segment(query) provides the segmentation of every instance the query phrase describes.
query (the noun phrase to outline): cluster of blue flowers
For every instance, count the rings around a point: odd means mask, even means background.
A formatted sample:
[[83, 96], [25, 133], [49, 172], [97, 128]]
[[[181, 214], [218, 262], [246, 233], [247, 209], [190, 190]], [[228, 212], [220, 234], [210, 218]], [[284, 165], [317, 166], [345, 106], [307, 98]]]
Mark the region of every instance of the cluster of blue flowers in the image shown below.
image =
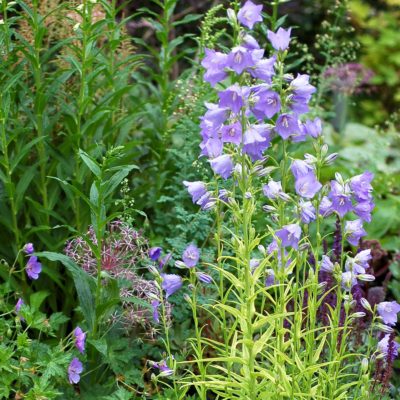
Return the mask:
[[[343, 234], [350, 245], [357, 246], [366, 234], [363, 224], [371, 221], [371, 213], [374, 207], [371, 182], [374, 175], [369, 171], [346, 180], [338, 173], [332, 181], [323, 185], [318, 178], [318, 168], [332, 163], [338, 154], [327, 154], [328, 149], [322, 140], [322, 121], [318, 118], [311, 119], [306, 115], [309, 111], [309, 103], [316, 88], [310, 84], [310, 76], [301, 73], [295, 77], [284, 73], [284, 62], [291, 37], [291, 29], [280, 28], [275, 32], [269, 31], [267, 36], [274, 53], [268, 58], [264, 58], [264, 51], [249, 31], [242, 28], [236, 45], [228, 54], [212, 49], [206, 49], [202, 65], [205, 69], [204, 79], [214, 87], [218, 85], [218, 103], [206, 103], [207, 110], [201, 120], [201, 156], [207, 157], [214, 174], [225, 180], [231, 177], [239, 180], [244, 172], [243, 154], [254, 163], [252, 171], [257, 171], [259, 176], [268, 175], [269, 169], [262, 166], [265, 159], [265, 153], [275, 138], [280, 138], [285, 142], [301, 142], [311, 138], [317, 140], [321, 149], [319, 158], [306, 153], [304, 160], [292, 160], [290, 168], [294, 182], [294, 189], [297, 196], [285, 191], [285, 183], [270, 179], [261, 189], [270, 203], [263, 209], [274, 214], [281, 202], [292, 203], [297, 211], [298, 221], [280, 227], [273, 235], [273, 240], [267, 248], [268, 254], [275, 254], [279, 265], [282, 247], [285, 255], [289, 249], [298, 249], [303, 231], [301, 224], [307, 225], [316, 220], [318, 215], [325, 217], [334, 214], [342, 221], [346, 219]], [[357, 254], [355, 258], [347, 257], [345, 271], [341, 273], [341, 283], [344, 289], [350, 291], [359, 281], [373, 281], [375, 277], [365, 272], [371, 258], [370, 249]], [[228, 190], [212, 191], [211, 185], [200, 181], [190, 182], [184, 181], [194, 203], [206, 210], [213, 209], [218, 201], [230, 203]], [[261, 20], [262, 6], [247, 1], [235, 17], [233, 10], [228, 11], [229, 18], [250, 29]], [[333, 272], [334, 264], [325, 254], [319, 264], [322, 271]], [[274, 284], [274, 270], [269, 270], [266, 281], [267, 286]], [[395, 312], [398, 306], [381, 303]], [[379, 305], [378, 311], [382, 317], [383, 306]]]

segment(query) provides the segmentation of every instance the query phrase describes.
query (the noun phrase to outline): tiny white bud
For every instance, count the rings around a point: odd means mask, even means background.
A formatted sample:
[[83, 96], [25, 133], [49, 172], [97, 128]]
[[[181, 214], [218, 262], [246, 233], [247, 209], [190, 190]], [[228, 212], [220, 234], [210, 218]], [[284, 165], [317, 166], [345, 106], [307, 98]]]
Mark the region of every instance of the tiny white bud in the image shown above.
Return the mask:
[[372, 308], [370, 304], [367, 299], [363, 298], [362, 297], [360, 301], [362, 306], [362, 307], [368, 311], [372, 312]]
[[252, 196], [251, 192], [246, 192], [244, 195], [245, 198], [247, 199], [251, 199], [252, 197]]
[[331, 154], [325, 158], [324, 162], [326, 165], [330, 165], [337, 159], [338, 155], [338, 153], [333, 153]]
[[394, 329], [389, 326], [385, 325], [381, 323], [377, 323], [376, 326], [377, 329], [385, 333], [393, 333]]
[[329, 148], [327, 144], [325, 144], [327, 143], [323, 144], [321, 148], [321, 152], [322, 156], [325, 156], [327, 153]]
[[79, 22], [77, 23], [73, 26], [73, 30], [76, 31], [80, 28], [80, 23]]
[[366, 313], [364, 312], [358, 312], [354, 313], [349, 317], [354, 318], [362, 318], [366, 316]]
[[3, 19], [0, 19], [0, 25], [4, 25], [4, 23], [5, 23]]
[[364, 373], [368, 371], [369, 362], [367, 358], [363, 358], [361, 362], [361, 366], [362, 370]]
[[230, 8], [228, 8], [227, 11], [227, 16], [228, 20], [232, 22], [236, 22], [236, 14], [234, 10]]
[[258, 250], [264, 255], [266, 255], [266, 250], [264, 246], [262, 245], [258, 245]]
[[182, 261], [179, 260], [175, 262], [175, 266], [180, 269], [185, 269], [187, 268], [186, 264]]
[[357, 279], [362, 280], [360, 281], [371, 282], [375, 281], [375, 276], [368, 274], [359, 274], [361, 275], [357, 275]]
[[84, 7], [84, 4], [81, 4], [77, 6], [77, 10], [80, 11], [82, 11]]

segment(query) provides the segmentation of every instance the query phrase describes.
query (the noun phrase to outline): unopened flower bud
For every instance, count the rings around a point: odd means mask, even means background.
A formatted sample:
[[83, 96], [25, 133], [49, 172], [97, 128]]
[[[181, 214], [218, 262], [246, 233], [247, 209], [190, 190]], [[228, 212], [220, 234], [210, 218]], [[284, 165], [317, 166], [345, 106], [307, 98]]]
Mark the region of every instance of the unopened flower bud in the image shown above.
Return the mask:
[[374, 276], [370, 274], [359, 274], [361, 275], [357, 275], [357, 279], [362, 280], [360, 281], [371, 282], [375, 281], [375, 276]]
[[360, 301], [362, 306], [362, 307], [368, 311], [373, 312], [372, 309], [371, 305], [370, 304], [367, 299], [363, 298], [362, 297]]
[[237, 21], [236, 14], [234, 10], [230, 8], [228, 8], [227, 11], [227, 16], [228, 20], [235, 23]]
[[364, 312], [355, 312], [357, 313], [353, 313], [351, 316], [351, 318], [362, 318], [366, 316], [366, 313]]
[[276, 210], [276, 208], [270, 205], [265, 205], [262, 207], [265, 212], [275, 212]]
[[377, 329], [385, 333], [393, 333], [393, 328], [387, 325], [381, 323], [377, 323], [376, 326]]
[[183, 296], [184, 300], [191, 304], [192, 299], [191, 298], [186, 292]]
[[150, 272], [154, 275], [157, 275], [155, 276], [159, 275], [159, 270], [155, 267], [153, 265], [149, 265], [148, 267], [149, 271]]
[[84, 7], [84, 4], [79, 4], [76, 9], [79, 11], [82, 11]]
[[292, 81], [294, 78], [295, 77], [291, 74], [288, 73], [283, 75], [283, 79], [286, 81]]
[[76, 31], [80, 28], [80, 23], [79, 22], [77, 23], [73, 26], [73, 30]]
[[196, 287], [192, 284], [189, 284], [188, 287], [189, 290], [193, 291], [195, 288]]
[[361, 367], [363, 372], [366, 373], [368, 370], [369, 362], [367, 358], [363, 358], [361, 362]]
[[245, 192], [244, 197], [247, 199], [251, 199], [252, 197], [252, 196], [251, 192]]
[[321, 155], [324, 156], [327, 154], [328, 150], [329, 149], [327, 144], [326, 143], [322, 145], [321, 150]]
[[318, 160], [317, 159], [316, 157], [308, 153], [307, 152], [304, 156], [305, 160], [308, 164], [316, 164]]
[[333, 153], [331, 154], [325, 158], [324, 163], [327, 165], [331, 165], [337, 158], [338, 157], [338, 153]]
[[266, 255], [266, 250], [264, 246], [262, 245], [258, 245], [258, 250], [259, 250], [261, 254]]
[[175, 267], [179, 268], [180, 269], [185, 269], [187, 268], [186, 264], [182, 261], [179, 260], [175, 262]]
[[342, 175], [338, 172], [335, 173], [335, 178], [338, 183], [342, 186], [344, 186], [344, 181]]

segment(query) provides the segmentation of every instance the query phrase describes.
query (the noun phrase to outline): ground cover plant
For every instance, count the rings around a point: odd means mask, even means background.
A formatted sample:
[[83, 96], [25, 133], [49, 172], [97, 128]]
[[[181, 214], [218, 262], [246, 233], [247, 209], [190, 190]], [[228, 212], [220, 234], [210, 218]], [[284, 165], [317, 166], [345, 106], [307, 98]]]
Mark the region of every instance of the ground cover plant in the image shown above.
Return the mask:
[[[153, 0], [134, 4], [117, 0], [47, 1], [1, 1], [0, 45], [2, 61], [0, 80], [0, 203], [2, 228], [0, 246], [0, 399], [33, 399], [396, 399], [400, 394], [397, 376], [399, 344], [397, 318], [400, 311], [399, 274], [399, 152], [396, 114], [377, 96], [377, 115], [365, 115], [378, 81], [385, 88], [385, 68], [374, 69], [370, 54], [365, 57], [365, 30], [359, 44], [352, 28], [357, 18], [368, 19], [360, 2], [326, 1], [318, 5], [291, 1], [182, 2], [177, 0]], [[312, 9], [327, 17], [320, 25], [306, 14]], [[386, 124], [371, 127], [367, 124], [381, 122], [387, 114]]]

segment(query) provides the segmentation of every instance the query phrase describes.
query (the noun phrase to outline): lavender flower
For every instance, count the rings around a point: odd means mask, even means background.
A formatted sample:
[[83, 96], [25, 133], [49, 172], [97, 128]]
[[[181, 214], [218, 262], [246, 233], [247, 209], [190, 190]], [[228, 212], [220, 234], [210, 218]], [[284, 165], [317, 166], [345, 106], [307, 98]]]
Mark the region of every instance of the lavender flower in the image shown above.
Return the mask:
[[[389, 352], [389, 345], [391, 334], [386, 334], [383, 339], [380, 340], [377, 346], [379, 352], [387, 356]], [[399, 344], [393, 340], [393, 350], [394, 356], [395, 358], [398, 354], [398, 351], [400, 347], [400, 344]]]
[[342, 286], [345, 290], [350, 291], [352, 287], [356, 285], [357, 284], [357, 280], [355, 276], [352, 271], [342, 272]]
[[276, 232], [276, 236], [280, 239], [283, 247], [292, 247], [295, 249], [299, 248], [298, 247], [298, 243], [300, 239], [301, 235], [301, 229], [299, 225], [295, 224], [289, 224], [291, 225], [287, 225], [283, 226], [283, 228]]
[[158, 363], [153, 363], [153, 367], [159, 369], [162, 376], [169, 376], [173, 375], [174, 371], [170, 368], [168, 367], [167, 362], [166, 360], [163, 360]]
[[162, 289], [165, 290], [166, 294], [166, 299], [177, 291], [182, 287], [182, 279], [180, 276], [173, 274], [167, 274], [163, 273], [162, 275], [161, 273], [162, 281]]
[[222, 108], [229, 108], [234, 114], [238, 114], [245, 103], [244, 102], [247, 95], [247, 91], [243, 89], [237, 84], [229, 87], [225, 90], [218, 93], [219, 99], [220, 97], [219, 106]]
[[22, 298], [19, 298], [15, 306], [15, 309], [16, 313], [19, 313], [20, 310], [23, 305], [25, 304]]
[[371, 217], [372, 209], [373, 211], [375, 204], [371, 201], [365, 201], [355, 205], [353, 210], [355, 214], [359, 217], [364, 221], [369, 222], [371, 222]]
[[303, 125], [304, 125], [304, 129], [306, 134], [314, 138], [318, 138], [321, 134], [322, 130], [322, 124], [320, 118], [316, 118], [313, 120], [306, 120]]
[[249, 68], [248, 71], [252, 76], [254, 78], [262, 80], [269, 84], [272, 82], [272, 78], [275, 72], [274, 69], [276, 58], [274, 55], [273, 57], [266, 59], [262, 59], [257, 62], [256, 63], [253, 67]]
[[36, 256], [31, 256], [28, 261], [27, 265], [26, 266], [26, 272], [29, 278], [33, 280], [37, 280], [39, 277], [40, 272], [41, 274], [42, 268], [41, 264], [38, 260]]
[[151, 305], [153, 312], [153, 314], [152, 312], [154, 322], [158, 323], [160, 322], [158, 308], [159, 307], [161, 303], [157, 300], [155, 299], [151, 301]]
[[149, 249], [149, 256], [151, 260], [156, 261], [160, 258], [162, 250], [162, 248], [160, 247], [153, 247]]
[[25, 244], [25, 245], [23, 249], [25, 253], [25, 254], [30, 255], [34, 253], [34, 247], [32, 243], [29, 243]]
[[251, 110], [254, 115], [260, 120], [264, 119], [266, 117], [271, 118], [280, 111], [281, 107], [281, 103], [279, 95], [275, 92], [271, 90], [267, 87], [260, 86], [254, 91], [253, 96], [255, 103]]
[[323, 217], [329, 216], [332, 212], [332, 203], [329, 199], [328, 197], [324, 196], [321, 200], [321, 201], [319, 209], [320, 215], [325, 216]]
[[192, 268], [196, 266], [199, 260], [200, 256], [200, 250], [194, 244], [190, 244], [184, 251], [182, 257], [183, 261], [188, 268]]
[[374, 177], [374, 174], [366, 170], [363, 174], [355, 176], [350, 180], [350, 186], [354, 193], [355, 199], [359, 202], [367, 201], [371, 200], [372, 195], [371, 194], [373, 189], [371, 185], [371, 182]]
[[289, 45], [291, 32], [291, 27], [287, 30], [283, 29], [284, 28], [279, 28], [277, 32], [275, 33], [269, 30], [268, 31], [267, 35], [268, 39], [271, 43], [274, 49], [278, 51], [283, 51], [287, 49]]
[[221, 129], [221, 138], [224, 143], [233, 143], [237, 145], [240, 145], [242, 141], [242, 128], [240, 123], [239, 122], [235, 122], [235, 123], [228, 125], [224, 125]]
[[345, 183], [340, 183], [334, 179], [331, 183], [331, 192], [329, 193], [329, 197], [332, 202], [332, 209], [338, 213], [342, 217], [353, 209], [351, 197], [351, 193], [349, 185]]
[[196, 203], [203, 195], [207, 193], [207, 189], [205, 183], [198, 181], [193, 182], [183, 181], [184, 185], [188, 188], [188, 191], [192, 198], [193, 203]]
[[262, 18], [261, 14], [263, 6], [254, 4], [252, 1], [248, 0], [244, 5], [239, 11], [237, 16], [240, 23], [250, 29], [253, 29], [253, 26], [258, 22], [262, 22]]
[[266, 272], [265, 286], [268, 287], [269, 287], [275, 284], [275, 274], [273, 270], [272, 269], [268, 269], [264, 272]]
[[225, 70], [228, 60], [228, 56], [220, 52], [217, 52], [211, 49], [205, 48], [205, 56], [200, 64], [207, 70], [204, 76], [205, 81], [209, 82], [213, 87], [219, 82], [223, 80], [228, 76]]
[[313, 171], [309, 171], [308, 173], [297, 178], [295, 182], [295, 187], [296, 193], [302, 197], [309, 198], [313, 198], [316, 194], [322, 188], [322, 184], [318, 181]]
[[266, 197], [272, 200], [273, 200], [279, 197], [284, 200], [286, 200], [289, 198], [288, 195], [283, 192], [282, 186], [280, 181], [276, 181], [270, 180], [267, 184], [263, 186], [263, 192]]
[[334, 265], [328, 256], [324, 255], [322, 256], [321, 267], [321, 271], [326, 271], [324, 272], [332, 273], [334, 269]]
[[236, 46], [238, 47], [234, 47], [228, 55], [228, 59], [227, 66], [229, 67], [239, 75], [245, 70], [255, 65], [255, 61], [253, 57], [254, 52], [259, 52], [259, 50], [250, 50], [246, 48], [241, 46]]
[[82, 331], [83, 330], [79, 327], [76, 327], [73, 333], [75, 338], [75, 345], [77, 348], [79, 352], [83, 354], [85, 349], [85, 345], [86, 333]]
[[80, 375], [83, 371], [83, 365], [79, 360], [78, 358], [74, 358], [71, 362], [68, 368], [68, 372], [69, 380], [70, 384], [77, 384], [80, 380]]
[[311, 202], [309, 201], [305, 202], [301, 199], [299, 203], [301, 221], [306, 224], [308, 224], [316, 219], [316, 212], [315, 208]]
[[355, 246], [359, 245], [360, 238], [367, 235], [366, 231], [363, 228], [362, 220], [358, 219], [357, 220], [351, 221], [347, 221], [345, 225], [345, 234], [347, 235], [347, 239], [349, 243]]
[[220, 156], [208, 161], [211, 163], [211, 167], [215, 173], [221, 175], [222, 179], [226, 179], [230, 177], [233, 171], [233, 163], [231, 157], [228, 155], [222, 155]]
[[285, 140], [289, 138], [291, 135], [296, 134], [300, 132], [300, 127], [298, 119], [295, 115], [291, 114], [281, 114], [278, 118], [276, 122], [276, 126], [275, 129], [278, 134]]
[[396, 325], [397, 321], [397, 315], [400, 311], [400, 304], [394, 301], [390, 302], [382, 302], [378, 304], [377, 309], [378, 313], [382, 318], [384, 323], [388, 325], [392, 326]]
[[159, 268], [161, 269], [165, 268], [163, 267], [168, 264], [172, 257], [172, 253], [168, 253], [168, 254], [164, 256], [164, 257], [159, 260]]

